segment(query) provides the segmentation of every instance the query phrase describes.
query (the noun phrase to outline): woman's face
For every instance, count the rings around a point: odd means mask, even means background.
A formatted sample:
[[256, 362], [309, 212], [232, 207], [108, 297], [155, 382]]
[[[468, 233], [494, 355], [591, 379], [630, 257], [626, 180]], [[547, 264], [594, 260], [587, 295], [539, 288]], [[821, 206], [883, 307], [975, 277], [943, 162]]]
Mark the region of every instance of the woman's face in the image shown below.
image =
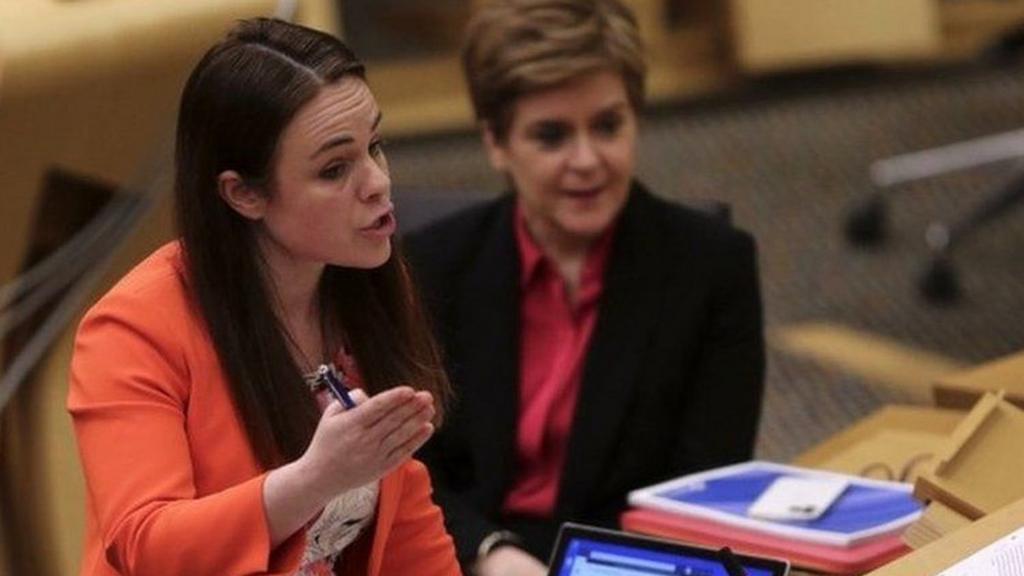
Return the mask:
[[497, 142], [489, 130], [485, 130], [485, 143], [492, 166], [509, 175], [516, 190], [530, 231], [542, 243], [549, 239], [589, 242], [607, 230], [626, 202], [634, 169], [637, 120], [620, 73], [602, 71], [586, 75], [554, 88], [521, 96], [513, 106], [511, 123], [504, 142]]
[[364, 80], [347, 77], [334, 84], [323, 87], [315, 98], [302, 107], [282, 133], [277, 147], [271, 188], [262, 211], [261, 241], [268, 256], [283, 256], [294, 264], [313, 263], [372, 269], [384, 264], [391, 255], [391, 238], [396, 226], [390, 194], [390, 178], [378, 131], [381, 115], [375, 100]]

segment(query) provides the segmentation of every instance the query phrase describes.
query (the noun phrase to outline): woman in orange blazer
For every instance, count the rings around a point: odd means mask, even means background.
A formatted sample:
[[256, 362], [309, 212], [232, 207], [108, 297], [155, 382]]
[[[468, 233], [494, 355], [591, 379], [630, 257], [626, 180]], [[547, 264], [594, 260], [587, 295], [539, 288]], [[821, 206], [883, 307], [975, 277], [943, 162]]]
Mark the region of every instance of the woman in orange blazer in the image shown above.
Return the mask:
[[86, 478], [88, 507], [82, 575], [387, 574], [449, 575], [460, 572], [424, 467], [409, 457], [434, 433], [449, 389], [401, 257], [391, 249], [394, 227], [387, 165], [378, 136], [380, 112], [364, 80], [362, 66], [345, 45], [331, 36], [275, 20], [243, 21], [203, 57], [184, 88], [178, 122], [175, 193], [180, 239], [159, 249], [127, 275], [88, 312], [77, 333], [68, 400]]

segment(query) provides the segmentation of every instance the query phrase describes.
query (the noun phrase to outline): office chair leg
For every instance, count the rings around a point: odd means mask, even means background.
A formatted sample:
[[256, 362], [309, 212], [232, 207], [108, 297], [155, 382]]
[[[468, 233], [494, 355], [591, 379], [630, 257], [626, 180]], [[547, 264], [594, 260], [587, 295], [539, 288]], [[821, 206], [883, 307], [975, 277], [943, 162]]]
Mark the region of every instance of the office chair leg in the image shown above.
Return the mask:
[[1019, 174], [1008, 184], [996, 193], [987, 198], [962, 218], [948, 225], [940, 221], [929, 224], [925, 236], [926, 243], [935, 255], [948, 255], [955, 246], [990, 222], [1005, 215], [1018, 206], [1024, 199], [1024, 174]]
[[1009, 184], [988, 198], [958, 221], [948, 225], [942, 222], [934, 222], [929, 225], [925, 234], [925, 240], [932, 254], [931, 259], [919, 281], [919, 289], [926, 299], [936, 304], [949, 304], [958, 301], [962, 295], [959, 280], [951, 259], [951, 254], [954, 247], [992, 221], [1008, 213], [1024, 201], [1024, 174], [1018, 174]]

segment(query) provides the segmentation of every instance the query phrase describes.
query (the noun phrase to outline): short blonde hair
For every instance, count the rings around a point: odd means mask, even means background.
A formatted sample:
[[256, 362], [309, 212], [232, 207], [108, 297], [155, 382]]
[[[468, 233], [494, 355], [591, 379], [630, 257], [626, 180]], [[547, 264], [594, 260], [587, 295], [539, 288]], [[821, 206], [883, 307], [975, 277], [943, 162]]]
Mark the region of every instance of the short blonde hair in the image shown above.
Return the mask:
[[643, 105], [646, 70], [642, 43], [635, 18], [631, 11], [618, 0], [493, 0], [480, 7], [469, 22], [462, 54], [463, 69], [477, 120], [487, 124], [499, 141], [504, 139], [512, 120], [512, 108], [517, 98], [525, 94], [554, 87], [577, 77], [600, 70], [613, 70], [621, 74], [632, 107], [638, 111]]

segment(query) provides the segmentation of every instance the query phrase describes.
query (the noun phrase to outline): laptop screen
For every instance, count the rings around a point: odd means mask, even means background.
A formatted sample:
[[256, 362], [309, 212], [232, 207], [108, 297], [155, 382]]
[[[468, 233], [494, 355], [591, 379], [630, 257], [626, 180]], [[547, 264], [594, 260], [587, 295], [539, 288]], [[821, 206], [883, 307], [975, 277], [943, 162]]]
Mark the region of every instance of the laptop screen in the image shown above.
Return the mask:
[[[561, 531], [549, 571], [550, 576], [729, 576], [716, 551], [672, 542], [652, 539], [636, 535], [570, 524], [566, 524]], [[788, 566], [786, 562], [740, 555], [734, 555], [748, 576], [785, 576], [788, 572]]]

